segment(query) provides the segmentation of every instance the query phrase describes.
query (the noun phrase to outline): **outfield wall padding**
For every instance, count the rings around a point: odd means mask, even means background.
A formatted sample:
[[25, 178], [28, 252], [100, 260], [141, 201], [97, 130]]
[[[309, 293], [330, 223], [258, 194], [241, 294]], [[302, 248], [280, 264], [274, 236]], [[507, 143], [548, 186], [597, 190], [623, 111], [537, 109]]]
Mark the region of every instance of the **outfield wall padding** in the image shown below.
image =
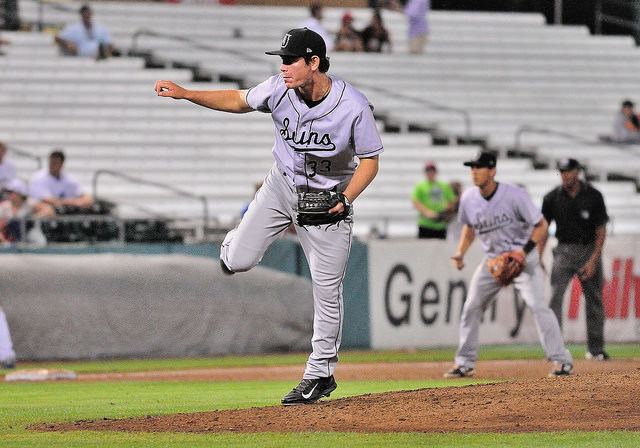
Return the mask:
[[175, 357], [289, 351], [310, 351], [313, 311], [311, 286], [308, 279], [258, 266], [249, 272], [228, 276], [223, 275], [216, 259], [176, 255], [86, 254], [82, 255], [56, 255], [10, 254], [0, 256], [3, 268], [0, 286], [0, 303], [6, 312], [16, 351], [20, 359], [78, 359], [112, 357]]

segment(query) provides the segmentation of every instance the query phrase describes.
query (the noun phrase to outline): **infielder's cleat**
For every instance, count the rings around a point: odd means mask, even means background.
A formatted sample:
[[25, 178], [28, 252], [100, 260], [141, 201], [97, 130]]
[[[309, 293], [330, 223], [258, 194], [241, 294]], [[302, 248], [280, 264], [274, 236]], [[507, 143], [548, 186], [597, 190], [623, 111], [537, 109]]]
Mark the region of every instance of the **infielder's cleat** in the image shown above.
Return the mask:
[[605, 351], [599, 352], [601, 353], [594, 354], [589, 351], [585, 353], [585, 359], [589, 360], [600, 361], [606, 361], [610, 359], [610, 357]]
[[445, 378], [459, 378], [470, 377], [474, 375], [475, 369], [470, 367], [460, 366], [454, 366], [451, 370], [447, 371], [444, 375]]
[[556, 377], [567, 376], [571, 375], [571, 374], [573, 370], [573, 365], [568, 363], [555, 363], [554, 365], [554, 369], [550, 372], [548, 376], [551, 377]]
[[333, 375], [329, 377], [310, 379], [302, 379], [298, 385], [282, 399], [281, 403], [284, 405], [293, 405], [314, 403], [324, 396], [329, 397], [331, 392], [332, 392], [338, 387]]

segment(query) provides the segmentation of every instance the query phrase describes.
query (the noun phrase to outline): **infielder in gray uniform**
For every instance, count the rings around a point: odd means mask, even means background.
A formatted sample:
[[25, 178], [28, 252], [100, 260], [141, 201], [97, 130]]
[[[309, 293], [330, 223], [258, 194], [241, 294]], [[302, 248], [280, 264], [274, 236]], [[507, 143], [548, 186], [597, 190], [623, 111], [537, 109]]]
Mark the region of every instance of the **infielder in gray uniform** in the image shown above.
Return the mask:
[[[525, 263], [524, 271], [514, 279], [514, 286], [532, 312], [541, 342], [547, 359], [556, 362], [550, 376], [570, 375], [572, 368], [572, 357], [564, 345], [558, 321], [546, 302], [544, 295], [544, 273], [540, 263], [540, 243], [547, 232], [548, 226], [540, 211], [533, 203], [525, 190], [514, 185], [496, 182], [496, 156], [491, 152], [483, 151], [472, 160], [463, 164], [471, 167], [471, 177], [475, 186], [465, 191], [460, 199], [459, 219], [463, 227], [456, 253], [451, 257], [455, 266], [459, 270], [464, 267], [464, 256], [477, 235], [487, 257], [476, 269], [472, 277], [460, 320], [459, 343], [453, 368], [444, 375], [449, 378], [473, 376], [478, 353], [478, 334], [483, 313], [489, 303], [502, 287], [491, 274], [487, 266], [487, 260], [505, 252], [520, 251]], [[533, 250], [538, 245], [538, 251]]]
[[221, 246], [221, 264], [224, 272], [230, 274], [249, 270], [259, 263], [269, 245], [293, 223], [311, 270], [314, 305], [312, 348], [302, 380], [281, 402], [286, 405], [315, 402], [323, 396], [328, 396], [337, 386], [333, 376], [338, 359], [343, 319], [343, 280], [352, 239], [352, 213], [348, 213], [344, 220], [328, 225], [298, 225], [296, 217], [300, 194], [328, 191], [342, 193], [340, 202], [328, 211], [333, 214], [344, 213], [374, 178], [378, 170], [378, 156], [383, 149], [370, 104], [365, 96], [343, 80], [327, 74], [329, 66], [325, 44], [320, 35], [305, 28], [291, 30], [285, 34], [280, 49], [268, 53], [282, 57], [281, 73], [248, 90], [193, 91], [185, 89], [169, 81], [157, 81], [155, 88], [157, 95], [187, 100], [202, 106], [221, 111], [243, 113], [255, 110], [271, 114], [275, 127], [273, 152], [275, 163], [238, 226], [227, 234]]

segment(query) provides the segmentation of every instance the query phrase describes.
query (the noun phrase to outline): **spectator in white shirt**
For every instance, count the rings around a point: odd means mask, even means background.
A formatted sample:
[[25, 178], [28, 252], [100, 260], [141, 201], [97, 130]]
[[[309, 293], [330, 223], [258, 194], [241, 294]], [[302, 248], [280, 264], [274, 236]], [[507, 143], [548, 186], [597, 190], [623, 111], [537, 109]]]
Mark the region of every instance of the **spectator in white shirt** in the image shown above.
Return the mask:
[[6, 160], [7, 147], [5, 143], [0, 142], [0, 188], [4, 187], [9, 182], [17, 177], [16, 172], [15, 166], [10, 161]]
[[49, 167], [37, 172], [31, 177], [29, 193], [32, 199], [36, 201], [34, 208], [36, 217], [50, 217], [55, 215], [62, 210], [72, 208], [85, 209], [91, 207], [94, 201], [92, 196], [84, 192], [78, 181], [72, 176], [62, 170], [65, 159], [64, 153], [59, 150], [54, 150], [49, 157]]
[[80, 8], [79, 13], [82, 21], [68, 25], [55, 37], [55, 41], [61, 49], [63, 54], [69, 56], [75, 56], [92, 57], [98, 59], [102, 59], [112, 56], [113, 52], [113, 48], [110, 36], [106, 28], [92, 21], [92, 12], [91, 7], [85, 4]]
[[322, 5], [318, 2], [313, 2], [310, 6], [310, 17], [305, 21], [301, 25], [301, 27], [305, 27], [317, 33], [322, 37], [325, 42], [327, 52], [333, 49], [334, 40], [330, 32], [326, 29], [322, 23], [323, 16], [323, 12]]

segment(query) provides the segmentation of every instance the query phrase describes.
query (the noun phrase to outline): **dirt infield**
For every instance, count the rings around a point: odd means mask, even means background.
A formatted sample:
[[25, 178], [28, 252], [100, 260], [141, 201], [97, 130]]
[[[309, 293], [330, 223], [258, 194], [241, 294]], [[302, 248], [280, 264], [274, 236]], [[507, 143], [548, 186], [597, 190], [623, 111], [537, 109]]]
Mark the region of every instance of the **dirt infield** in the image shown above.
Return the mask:
[[[162, 432], [292, 432], [325, 431], [350, 432], [516, 432], [582, 430], [640, 430], [640, 360], [607, 362], [577, 362], [575, 375], [563, 378], [545, 378], [548, 364], [538, 361], [501, 361], [480, 363], [477, 370], [479, 379], [517, 378], [493, 384], [372, 394], [328, 401], [312, 405], [288, 407], [281, 406], [147, 417], [118, 420], [108, 419], [58, 424], [41, 424], [30, 429], [50, 431], [88, 430]], [[195, 380], [300, 379], [300, 367], [268, 367], [257, 369], [220, 369], [99, 375], [80, 375], [80, 380]], [[352, 364], [339, 366], [338, 380], [375, 379], [417, 379], [440, 378], [448, 363], [391, 363], [387, 364]]]

